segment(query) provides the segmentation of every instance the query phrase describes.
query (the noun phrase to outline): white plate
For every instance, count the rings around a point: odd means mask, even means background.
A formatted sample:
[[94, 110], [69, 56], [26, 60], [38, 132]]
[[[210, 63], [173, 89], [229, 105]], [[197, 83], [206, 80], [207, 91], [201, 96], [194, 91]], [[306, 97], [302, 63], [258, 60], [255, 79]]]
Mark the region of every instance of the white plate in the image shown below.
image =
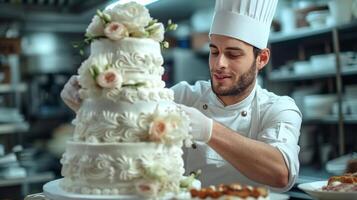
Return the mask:
[[272, 200], [288, 200], [290, 198], [289, 195], [277, 193], [272, 193], [271, 191], [269, 199]]
[[[56, 179], [58, 180], [51, 181], [47, 183], [43, 186], [43, 193], [45, 197], [51, 200], [138, 200], [142, 200], [142, 197], [140, 197], [132, 195], [87, 195], [71, 193], [64, 191], [60, 186], [59, 188], [59, 183], [62, 179]], [[270, 199], [273, 200], [288, 200], [289, 196], [285, 194], [275, 193], [271, 192], [270, 195]], [[184, 200], [182, 199], [186, 200], [190, 198], [188, 193], [182, 193], [176, 196], [175, 195], [175, 199]], [[165, 198], [166, 199], [172, 199], [172, 195], [167, 195], [171, 197]]]
[[[133, 195], [93, 195], [77, 194], [64, 191], [60, 186], [59, 188], [59, 182], [63, 179], [56, 179], [58, 180], [51, 181], [47, 183], [43, 186], [43, 193], [48, 199], [53, 200], [142, 200], [143, 198], [144, 197]], [[161, 199], [171, 199], [174, 197], [178, 199], [188, 199], [187, 196], [190, 193], [181, 193], [175, 196], [172, 194], [164, 195], [166, 196]]]
[[321, 189], [322, 187], [327, 185], [327, 181], [317, 181], [315, 182], [299, 184], [298, 187], [300, 189], [304, 191], [314, 198], [314, 199], [325, 200], [357, 200], [357, 192], [347, 192], [327, 191], [322, 191]]
[[71, 193], [63, 190], [59, 185], [59, 184], [62, 179], [56, 179], [58, 180], [51, 181], [47, 183], [43, 186], [43, 191], [45, 196], [50, 199], [53, 200], [94, 200], [98, 199], [99, 200], [104, 200], [125, 199], [131, 199], [129, 200], [135, 199], [135, 197], [127, 195], [88, 195]]

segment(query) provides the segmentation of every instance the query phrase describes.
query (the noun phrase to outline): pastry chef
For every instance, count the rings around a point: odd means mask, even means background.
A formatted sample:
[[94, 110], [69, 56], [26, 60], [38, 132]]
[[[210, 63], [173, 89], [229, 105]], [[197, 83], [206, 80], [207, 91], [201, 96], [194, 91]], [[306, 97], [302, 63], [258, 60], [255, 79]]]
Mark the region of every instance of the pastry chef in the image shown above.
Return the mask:
[[265, 185], [276, 191], [280, 192], [289, 190], [294, 184], [299, 172], [299, 165], [298, 156], [299, 150], [298, 141], [300, 133], [301, 120], [301, 113], [292, 99], [285, 96], [278, 96], [260, 87], [257, 82], [257, 74], [269, 62], [270, 52], [267, 46], [271, 23], [277, 4], [277, 0], [216, 0], [215, 12], [209, 35], [210, 42], [209, 66], [211, 81], [199, 81], [192, 85], [182, 82], [173, 87], [176, 102], [185, 105], [181, 107], [190, 115], [193, 128], [193, 137], [197, 140], [196, 149], [188, 149], [185, 157], [186, 171], [202, 170], [201, 180], [204, 185], [239, 182], [254, 185]]
[[[299, 171], [299, 164], [298, 157], [299, 149], [298, 142], [302, 117], [300, 112], [293, 100], [286, 96], [278, 96], [260, 87], [257, 81], [257, 74], [269, 62], [270, 52], [267, 45], [271, 24], [278, 0], [216, 0], [215, 12], [209, 35], [210, 42], [209, 66], [211, 81], [197, 81], [194, 85], [190, 85], [186, 82], [181, 82], [172, 87], [175, 95], [175, 102], [179, 103], [191, 118], [192, 134], [196, 142], [195, 147], [186, 151], [184, 156], [186, 172], [201, 170], [202, 174], [200, 178], [203, 186], [233, 183], [237, 182], [256, 186], [261, 185], [267, 186], [274, 191], [281, 192], [289, 190], [295, 182]], [[63, 89], [61, 95], [66, 104], [74, 110], [78, 109], [80, 101], [78, 94], [78, 83], [73, 76]]]

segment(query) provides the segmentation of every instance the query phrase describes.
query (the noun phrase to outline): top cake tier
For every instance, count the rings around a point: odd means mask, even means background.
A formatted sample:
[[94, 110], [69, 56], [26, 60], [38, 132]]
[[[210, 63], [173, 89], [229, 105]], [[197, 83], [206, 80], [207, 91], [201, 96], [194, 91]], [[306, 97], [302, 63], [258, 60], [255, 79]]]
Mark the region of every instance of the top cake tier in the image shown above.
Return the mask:
[[171, 92], [165, 89], [165, 82], [161, 80], [164, 73], [163, 60], [161, 53], [161, 47], [168, 47], [168, 43], [164, 41], [164, 34], [166, 30], [174, 30], [176, 25], [169, 21], [166, 29], [163, 24], [152, 18], [145, 7], [135, 2], [131, 2], [126, 4], [117, 5], [112, 8], [97, 12], [93, 18], [86, 31], [85, 38], [85, 42], [91, 44], [91, 49], [90, 56], [83, 62], [78, 70], [79, 77], [80, 93], [82, 99], [104, 97], [116, 101], [129, 92], [139, 97], [144, 93], [140, 91], [145, 90], [150, 93], [150, 97], [158, 96], [166, 98], [171, 96]]
[[152, 57], [157, 59], [161, 61], [161, 63], [157, 63], [162, 65], [162, 58], [161, 51], [159, 43], [151, 39], [145, 38], [132, 38], [128, 37], [117, 41], [113, 41], [108, 39], [104, 39], [96, 40], [91, 43], [91, 56], [94, 56], [100, 54], [112, 53], [116, 54], [120, 54], [120, 52], [123, 52], [134, 53]]
[[167, 90], [163, 90], [165, 83], [163, 82], [161, 77], [164, 73], [163, 60], [159, 43], [151, 39], [145, 38], [122, 38], [121, 40], [115, 41], [107, 39], [99, 39], [92, 42], [91, 47], [91, 54], [88, 59], [84, 61], [78, 70], [79, 78], [79, 83], [81, 87], [80, 93], [82, 98], [95, 98], [103, 96], [103, 95], [113, 100], [117, 100], [129, 91], [134, 90], [138, 92], [142, 89], [150, 90], [154, 89], [156, 93], [164, 93], [170, 96]]

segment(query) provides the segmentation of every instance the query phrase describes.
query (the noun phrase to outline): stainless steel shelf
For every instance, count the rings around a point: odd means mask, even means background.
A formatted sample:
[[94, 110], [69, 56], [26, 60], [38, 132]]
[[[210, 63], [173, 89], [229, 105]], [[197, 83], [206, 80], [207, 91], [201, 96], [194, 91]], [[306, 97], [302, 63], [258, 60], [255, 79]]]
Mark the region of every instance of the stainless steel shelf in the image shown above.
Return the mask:
[[0, 84], [0, 93], [17, 92], [23, 92], [27, 90], [27, 85], [25, 83], [21, 83], [17, 85], [7, 84]]
[[303, 117], [303, 123], [306, 124], [337, 124], [338, 122], [338, 116], [336, 116], [330, 115], [332, 116], [316, 117]]
[[20, 185], [31, 183], [39, 183], [49, 181], [54, 179], [54, 177], [55, 177], [53, 172], [42, 172], [44, 173], [34, 174], [30, 175], [24, 178], [5, 179], [0, 180], [0, 187], [4, 187]]
[[20, 123], [15, 123], [11, 124], [13, 123], [5, 124], [0, 124], [0, 135], [3, 134], [10, 134], [16, 132], [24, 132], [28, 130], [29, 128], [29, 124], [26, 122], [22, 122]]
[[333, 29], [342, 30], [344, 30], [352, 28], [357, 27], [357, 20], [354, 20], [353, 22], [346, 24], [339, 25], [335, 26], [328, 26], [314, 29], [310, 27], [306, 27], [297, 29], [293, 32], [289, 33], [273, 33], [271, 34], [269, 39], [269, 43], [276, 43], [289, 41], [298, 39], [302, 39], [308, 37], [316, 36], [318, 35], [331, 33]]
[[342, 69], [341, 73], [343, 76], [352, 75], [356, 75], [357, 73], [357, 65], [353, 65], [355, 66], [342, 67]]
[[[277, 74], [271, 73], [269, 77], [269, 81], [295, 81], [308, 80], [324, 78], [331, 78], [336, 76], [336, 71], [335, 70], [331, 71], [326, 71], [314, 72], [303, 74], [283, 74], [275, 73]], [[342, 76], [352, 75], [356, 75], [357, 73], [357, 66], [346, 66], [348, 67], [343, 67], [341, 72]]]
[[[308, 118], [308, 116], [303, 116], [303, 125], [319, 125], [324, 124], [333, 125], [337, 127], [336, 131], [338, 135], [337, 141], [339, 155], [343, 155], [346, 152], [345, 129], [344, 125], [349, 124], [357, 124], [357, 118], [352, 116], [343, 115], [342, 111], [343, 91], [343, 79], [348, 76], [355, 77], [357, 74], [357, 66], [343, 66], [340, 58], [341, 50], [353, 50], [352, 46], [347, 45], [345, 49], [341, 49], [340, 45], [350, 41], [352, 45], [357, 39], [357, 19], [356, 19], [350, 23], [316, 29], [308, 28], [298, 29], [291, 33], [287, 34], [279, 33], [271, 34], [269, 41], [271, 48], [275, 48], [283, 51], [292, 47], [297, 48], [285, 57], [276, 56], [276, 63], [287, 63], [288, 60], [300, 58], [305, 58], [311, 54], [307, 49], [312, 41], [317, 48], [317, 44], [321, 45], [319, 48], [325, 53], [328, 45], [331, 48], [329, 52], [334, 53], [336, 59], [335, 62], [336, 66], [332, 69], [319, 72], [310, 71], [303, 74], [294, 74], [289, 71], [283, 71], [289, 69], [286, 68], [279, 72], [274, 71], [268, 72], [267, 80], [271, 82], [271, 87], [280, 90], [289, 89], [290, 86], [297, 86], [299, 81], [309, 80], [315, 83], [320, 81], [323, 79], [328, 79], [323, 81], [329, 84], [329, 91], [333, 90], [336, 94], [338, 104], [338, 115], [332, 116], [327, 116], [312, 118]], [[285, 88], [280, 82], [290, 83]], [[279, 69], [277, 65], [273, 69], [271, 65], [271, 70]]]
[[269, 79], [269, 81], [297, 81], [306, 80], [310, 80], [318, 78], [324, 78], [335, 77], [335, 71], [320, 71], [322, 72], [317, 72], [302, 74], [270, 74]]
[[345, 115], [344, 118], [344, 123], [347, 124], [357, 124], [357, 115], [352, 116], [354, 115]]
[[269, 39], [269, 43], [275, 43], [288, 41], [296, 39], [305, 38], [311, 36], [327, 33], [331, 32], [332, 28], [333, 27], [326, 27], [317, 29], [313, 29], [309, 27], [304, 27], [306, 28], [302, 28], [298, 29], [291, 33], [277, 33], [271, 34]]
[[[306, 124], [336, 124], [340, 121], [339, 120], [337, 115], [332, 115], [328, 116], [312, 118], [306, 117], [304, 118], [303, 116], [303, 123]], [[345, 115], [343, 121], [344, 124], [357, 124], [357, 116], [355, 115]]]

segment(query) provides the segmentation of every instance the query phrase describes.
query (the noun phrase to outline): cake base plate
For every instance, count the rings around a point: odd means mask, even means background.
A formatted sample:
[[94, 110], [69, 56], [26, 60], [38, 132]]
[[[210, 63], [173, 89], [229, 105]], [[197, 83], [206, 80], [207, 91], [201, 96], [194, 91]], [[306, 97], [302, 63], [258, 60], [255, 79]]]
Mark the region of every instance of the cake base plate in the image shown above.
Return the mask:
[[[51, 200], [119, 200], [117, 199], [124, 200], [139, 200], [144, 198], [142, 196], [130, 195], [97, 195], [77, 194], [68, 192], [62, 189], [59, 185], [59, 184], [62, 179], [56, 179], [58, 180], [54, 180], [47, 183], [43, 186], [43, 192], [46, 197], [47, 198]], [[189, 198], [189, 193], [183, 193], [176, 196], [172, 195], [168, 195], [162, 199], [167, 199], [167, 200], [171, 199], [175, 197], [175, 199], [187, 199], [188, 196]]]

